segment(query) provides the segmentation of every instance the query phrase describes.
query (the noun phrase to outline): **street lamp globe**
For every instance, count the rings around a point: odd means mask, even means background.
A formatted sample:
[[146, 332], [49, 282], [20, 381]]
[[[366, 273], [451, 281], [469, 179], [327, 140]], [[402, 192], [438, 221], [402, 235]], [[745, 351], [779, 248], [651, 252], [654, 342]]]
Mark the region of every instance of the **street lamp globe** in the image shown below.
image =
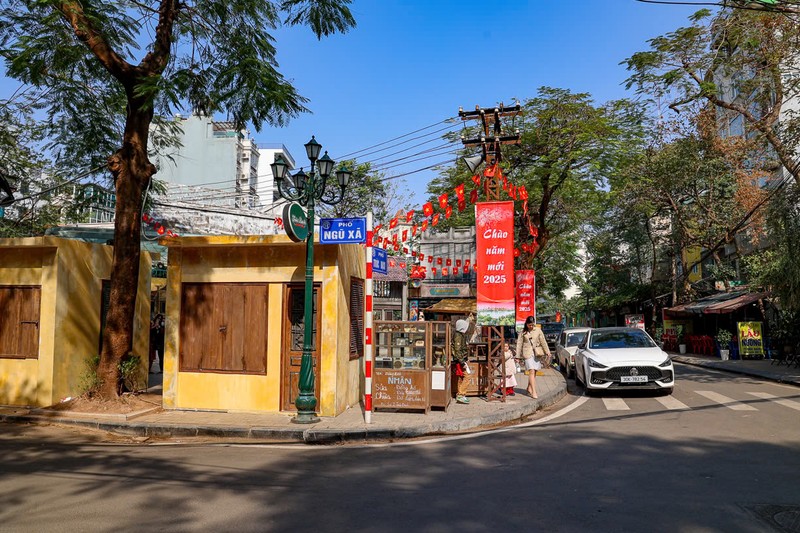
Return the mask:
[[319, 172], [323, 179], [324, 180], [330, 175], [334, 165], [334, 161], [328, 156], [328, 152], [326, 150], [324, 154], [317, 162]]
[[348, 168], [343, 166], [336, 172], [337, 181], [342, 189], [346, 188], [348, 184], [352, 174]]
[[304, 145], [306, 149], [307, 157], [312, 161], [312, 165], [319, 157], [320, 151], [321, 151], [322, 145], [316, 141], [313, 134], [311, 140]]

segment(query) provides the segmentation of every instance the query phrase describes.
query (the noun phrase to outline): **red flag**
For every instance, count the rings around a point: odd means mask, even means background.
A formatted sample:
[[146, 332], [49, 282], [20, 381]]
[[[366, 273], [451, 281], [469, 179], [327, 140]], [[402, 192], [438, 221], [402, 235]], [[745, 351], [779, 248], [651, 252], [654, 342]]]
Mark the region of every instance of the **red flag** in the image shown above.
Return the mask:
[[406, 241], [408, 238], [408, 230], [403, 230], [402, 233], [402, 241]]
[[452, 213], [452, 208], [449, 204], [446, 207], [445, 212], [445, 216], [448, 220], [451, 217]]
[[446, 260], [446, 266], [452, 266], [452, 262], [451, 258], [448, 257]]
[[389, 225], [389, 229], [393, 229], [397, 226], [399, 221], [397, 217], [396, 217], [391, 220]]
[[442, 275], [444, 276], [448, 276], [449, 274], [449, 269], [445, 267], [445, 268], [442, 269]]
[[506, 177], [503, 177], [502, 180], [502, 186], [503, 190], [508, 191], [509, 191], [509, 183]]
[[470, 259], [466, 259], [464, 264], [465, 264], [466, 267], [469, 267], [471, 262], [471, 260]]
[[468, 274], [469, 272], [469, 268], [468, 266], [464, 266], [463, 268], [463, 272], [464, 274]]
[[462, 212], [465, 208], [466, 207], [466, 203], [464, 199], [462, 197], [458, 202], [458, 208], [459, 212]]
[[431, 202], [428, 202], [423, 205], [423, 212], [426, 217], [432, 216], [433, 212], [433, 206]]
[[448, 195], [447, 193], [443, 193], [438, 197], [439, 205], [441, 209], [445, 209], [448, 203]]
[[375, 234], [377, 234], [383, 226], [382, 224], [379, 224], [374, 227], [373, 232]]
[[494, 177], [496, 172], [497, 167], [496, 163], [495, 165], [487, 166], [484, 170], [484, 176], [487, 177]]
[[393, 248], [395, 251], [399, 251], [399, 248], [400, 250], [399, 244], [395, 243], [393, 247]]
[[456, 259], [455, 264], [456, 267], [460, 268], [462, 263], [461, 259]]
[[412, 219], [415, 212], [414, 210], [411, 210], [407, 212], [406, 217], [406, 222], [411, 222]]
[[411, 254], [412, 258], [416, 258], [417, 256], [417, 252], [413, 250], [412, 249]]
[[435, 226], [437, 225], [439, 221], [440, 216], [438, 213], [434, 215], [432, 221], [432, 225]]
[[142, 219], [144, 222], [148, 222], [150, 221], [150, 217], [147, 213], [143, 213], [142, 218]]
[[407, 247], [403, 247], [403, 253], [407, 255], [409, 253], [409, 249]]
[[478, 196], [478, 191], [477, 189], [473, 189], [471, 192], [470, 197], [470, 203], [474, 204], [475, 203], [477, 202]]
[[420, 261], [423, 261], [425, 258], [425, 254], [420, 252], [418, 255]]
[[396, 233], [392, 235], [392, 243], [395, 245], [399, 244], [398, 243], [398, 234]]
[[514, 248], [514, 256], [515, 258], [520, 256], [520, 250], [518, 248]]
[[512, 199], [517, 200], [517, 189], [515, 186], [511, 185], [509, 188], [509, 194]]
[[412, 227], [412, 237], [416, 235], [418, 228], [418, 227], [415, 223]]
[[428, 256], [428, 261], [429, 263], [433, 263], [433, 258], [432, 256]]
[[421, 227], [421, 231], [426, 231], [428, 226], [428, 220], [426, 219], [427, 220], [423, 220]]
[[399, 265], [399, 267], [405, 269], [407, 267], [407, 263], [405, 262], [400, 262]]
[[440, 258], [439, 256], [436, 260], [437, 265], [442, 265], [443, 263], [441, 256]]
[[391, 267], [395, 267], [396, 265], [396, 261], [393, 259], [389, 259], [389, 266]]
[[433, 266], [431, 270], [433, 275], [435, 276], [437, 272], [437, 268]]
[[464, 197], [465, 186], [463, 183], [459, 185], [454, 188], [458, 200], [461, 201], [465, 198]]
[[519, 196], [520, 200], [527, 201], [528, 199], [528, 193], [525, 186], [523, 185], [522, 185], [517, 188], [519, 193]]
[[481, 179], [477, 174], [472, 176], [472, 180], [473, 182], [476, 186], [480, 186], [481, 182]]

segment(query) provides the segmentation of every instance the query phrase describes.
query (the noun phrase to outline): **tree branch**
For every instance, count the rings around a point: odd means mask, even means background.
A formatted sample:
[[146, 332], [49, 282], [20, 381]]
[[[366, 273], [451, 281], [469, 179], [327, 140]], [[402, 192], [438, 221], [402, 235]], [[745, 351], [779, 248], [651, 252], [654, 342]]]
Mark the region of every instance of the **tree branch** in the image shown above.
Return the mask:
[[86, 44], [90, 51], [97, 57], [99, 61], [108, 71], [113, 76], [121, 82], [125, 84], [130, 77], [133, 67], [114, 50], [103, 36], [92, 24], [85, 14], [81, 2], [76, 0], [68, 0], [54, 3], [54, 7], [58, 10], [70, 25], [78, 39]]

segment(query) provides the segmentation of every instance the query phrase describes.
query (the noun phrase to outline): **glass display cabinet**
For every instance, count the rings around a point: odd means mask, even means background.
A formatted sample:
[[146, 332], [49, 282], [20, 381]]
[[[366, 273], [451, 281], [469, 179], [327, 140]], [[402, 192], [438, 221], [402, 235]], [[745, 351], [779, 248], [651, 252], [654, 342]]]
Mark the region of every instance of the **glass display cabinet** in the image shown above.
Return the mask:
[[450, 400], [450, 380], [446, 379], [450, 358], [450, 334], [448, 322], [422, 321], [375, 321], [374, 326], [374, 347], [373, 402], [376, 409], [403, 409], [428, 411], [431, 407], [446, 409]]

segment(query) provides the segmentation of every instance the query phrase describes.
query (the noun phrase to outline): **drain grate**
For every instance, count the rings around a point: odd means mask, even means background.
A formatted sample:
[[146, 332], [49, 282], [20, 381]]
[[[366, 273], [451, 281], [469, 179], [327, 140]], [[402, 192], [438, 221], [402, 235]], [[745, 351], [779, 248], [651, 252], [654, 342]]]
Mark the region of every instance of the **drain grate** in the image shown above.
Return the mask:
[[800, 533], [800, 506], [794, 505], [760, 504], [745, 506], [746, 509], [778, 531], [789, 533]]

